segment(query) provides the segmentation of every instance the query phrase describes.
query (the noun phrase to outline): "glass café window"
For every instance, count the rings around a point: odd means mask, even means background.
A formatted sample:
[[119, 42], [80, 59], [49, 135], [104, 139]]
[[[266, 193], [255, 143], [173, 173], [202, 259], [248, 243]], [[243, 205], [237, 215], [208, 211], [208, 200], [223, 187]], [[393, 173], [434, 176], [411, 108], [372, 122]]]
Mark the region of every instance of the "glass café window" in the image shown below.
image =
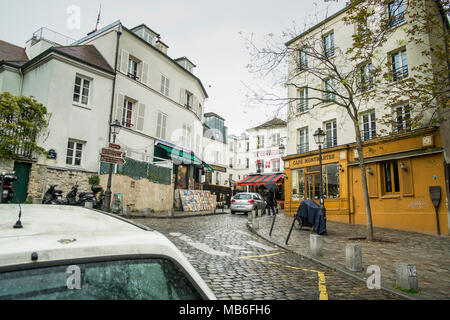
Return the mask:
[[328, 164], [323, 167], [324, 187], [324, 198], [332, 199], [333, 198], [339, 198], [339, 173], [338, 164]]
[[304, 169], [298, 169], [296, 170], [292, 170], [292, 200], [296, 201], [297, 200], [301, 200], [305, 199], [305, 184]]
[[382, 180], [384, 184], [384, 192], [387, 193], [397, 193], [400, 191], [399, 178], [398, 160], [393, 160], [391, 161], [387, 161], [383, 163], [382, 164], [383, 178]]

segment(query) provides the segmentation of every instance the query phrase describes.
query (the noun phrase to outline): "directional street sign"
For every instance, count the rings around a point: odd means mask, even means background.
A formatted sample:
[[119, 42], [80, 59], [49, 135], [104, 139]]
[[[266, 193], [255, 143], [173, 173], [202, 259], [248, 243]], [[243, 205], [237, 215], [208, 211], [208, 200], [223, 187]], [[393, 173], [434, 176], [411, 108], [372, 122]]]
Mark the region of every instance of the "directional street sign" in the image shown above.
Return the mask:
[[100, 161], [103, 162], [117, 164], [125, 164], [125, 159], [121, 158], [113, 157], [101, 154], [101, 156]]
[[110, 156], [112, 157], [125, 158], [125, 153], [121, 151], [115, 150], [114, 149], [102, 148], [102, 150], [101, 154], [104, 155]]
[[121, 148], [121, 146], [113, 143], [109, 143], [109, 148], [120, 150]]

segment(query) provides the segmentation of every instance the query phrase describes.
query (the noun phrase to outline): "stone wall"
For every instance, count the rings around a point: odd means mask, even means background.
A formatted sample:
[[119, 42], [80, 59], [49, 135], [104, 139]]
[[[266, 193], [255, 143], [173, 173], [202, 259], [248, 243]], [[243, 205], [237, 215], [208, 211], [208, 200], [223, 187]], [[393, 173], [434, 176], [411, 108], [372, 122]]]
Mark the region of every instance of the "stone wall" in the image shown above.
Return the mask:
[[51, 167], [37, 164], [33, 164], [31, 168], [28, 187], [28, 198], [41, 198], [45, 181], [45, 187], [44, 194], [52, 184], [56, 184], [59, 186], [56, 188], [63, 191], [63, 198], [65, 198], [67, 194], [71, 189], [73, 185], [77, 184], [79, 185], [78, 192], [87, 192], [91, 191], [91, 186], [88, 181], [90, 177], [98, 174], [95, 172], [89, 172], [78, 170], [70, 170], [68, 169]]
[[[158, 212], [167, 211], [173, 208], [174, 186], [173, 184], [169, 185], [155, 183], [145, 178], [137, 180], [127, 176], [118, 174], [113, 174], [112, 177], [111, 191], [112, 193], [111, 197], [113, 198], [114, 193], [122, 193], [122, 207], [127, 205], [131, 207], [131, 210], [141, 212], [148, 209]], [[100, 176], [100, 183], [106, 192], [106, 188], [108, 179], [108, 175], [106, 174]]]
[[6, 159], [0, 158], [0, 173], [3, 172], [12, 172], [14, 168], [14, 160], [8, 159]]

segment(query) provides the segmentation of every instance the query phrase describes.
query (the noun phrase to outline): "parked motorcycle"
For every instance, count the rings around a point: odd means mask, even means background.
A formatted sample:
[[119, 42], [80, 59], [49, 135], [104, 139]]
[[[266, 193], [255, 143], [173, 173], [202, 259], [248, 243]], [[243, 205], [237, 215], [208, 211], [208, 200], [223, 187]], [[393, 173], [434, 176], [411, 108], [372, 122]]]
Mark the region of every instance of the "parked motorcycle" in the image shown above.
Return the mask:
[[64, 202], [62, 195], [62, 190], [55, 190], [55, 189], [57, 185], [55, 184], [56, 185], [51, 185], [47, 191], [44, 196], [43, 203], [44, 204], [63, 204]]
[[4, 172], [0, 174], [0, 203], [7, 203], [13, 199], [15, 194], [14, 192], [14, 188], [12, 184], [13, 182], [17, 180], [17, 176], [14, 175], [14, 171], [13, 173], [6, 173]]
[[86, 202], [90, 202], [89, 201], [93, 202], [93, 208], [100, 209], [101, 209], [103, 202], [103, 197], [101, 194], [99, 199], [97, 198], [97, 194], [103, 190], [102, 186], [98, 185], [92, 185], [91, 189], [93, 191], [91, 192], [83, 192], [79, 194], [79, 199], [76, 205], [84, 206]]

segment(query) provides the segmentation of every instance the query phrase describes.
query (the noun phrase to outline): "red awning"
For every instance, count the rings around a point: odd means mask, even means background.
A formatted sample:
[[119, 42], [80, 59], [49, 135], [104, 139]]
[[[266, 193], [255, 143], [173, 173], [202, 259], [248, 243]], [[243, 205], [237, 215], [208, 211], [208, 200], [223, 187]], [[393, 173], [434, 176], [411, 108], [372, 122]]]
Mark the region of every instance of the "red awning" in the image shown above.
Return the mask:
[[283, 177], [283, 173], [275, 173], [273, 174], [269, 174], [255, 175], [249, 176], [245, 178], [238, 182], [238, 185], [244, 185], [242, 186], [249, 185], [265, 185], [263, 184], [270, 181], [275, 182], [276, 182]]

